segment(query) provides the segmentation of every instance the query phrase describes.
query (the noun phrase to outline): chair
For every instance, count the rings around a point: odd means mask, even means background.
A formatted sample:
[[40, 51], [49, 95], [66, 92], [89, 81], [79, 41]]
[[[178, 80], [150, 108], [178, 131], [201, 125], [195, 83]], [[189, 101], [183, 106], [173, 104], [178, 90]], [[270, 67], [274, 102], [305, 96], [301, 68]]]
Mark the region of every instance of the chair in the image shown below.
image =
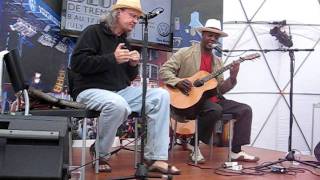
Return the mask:
[[210, 145], [211, 143], [210, 150], [210, 160], [212, 160], [213, 148], [212, 144], [214, 143], [213, 141], [215, 134], [216, 133], [220, 133], [223, 135], [224, 128], [224, 124], [229, 123], [228, 132], [229, 133], [226, 133], [228, 137], [227, 136], [228, 142], [228, 162], [231, 162], [231, 151], [233, 136], [233, 132], [234, 122], [236, 121], [233, 116], [233, 114], [223, 114], [220, 120], [216, 122], [216, 124], [215, 133], [214, 131], [211, 137], [211, 140]]
[[[71, 118], [78, 118], [83, 119], [83, 132], [87, 132], [87, 120], [91, 118], [96, 118], [100, 116], [100, 112], [92, 110], [85, 109], [85, 105], [81, 103], [56, 98], [41, 91], [33, 88], [24, 83], [24, 75], [21, 66], [19, 56], [17, 50], [11, 50], [4, 58], [8, 73], [13, 87], [15, 92], [21, 95], [21, 92], [24, 92], [24, 99], [26, 104], [24, 115], [47, 116], [59, 116], [68, 117], [70, 120], [70, 130], [71, 128]], [[60, 109], [56, 109], [36, 110], [29, 110], [29, 96], [41, 100], [54, 106], [60, 107]], [[74, 87], [73, 85], [73, 81], [75, 74], [71, 69], [67, 68], [67, 72], [66, 76], [68, 81], [68, 91], [73, 101], [75, 98], [73, 91]], [[83, 133], [82, 138], [82, 151], [81, 166], [85, 166], [86, 138], [86, 133]], [[137, 121], [139, 118], [139, 113], [133, 113], [129, 116], [134, 119], [137, 128]], [[97, 130], [95, 149], [97, 154], [99, 154], [99, 149], [97, 145], [99, 142], [99, 135]], [[98, 173], [99, 171], [99, 163], [98, 158], [96, 161], [95, 172]], [[137, 146], [135, 149], [135, 165], [137, 161]], [[69, 158], [69, 162], [72, 162], [71, 148], [70, 147]], [[120, 149], [112, 152], [112, 154], [117, 152], [121, 149], [125, 149], [121, 146]], [[84, 177], [85, 172], [83, 167], [82, 172]], [[18, 114], [23, 112], [19, 112], [15, 114]], [[70, 140], [71, 138], [71, 132], [70, 134]], [[134, 136], [137, 138], [137, 135]]]
[[[19, 96], [23, 95], [24, 100], [25, 104], [24, 115], [47, 116], [61, 116], [70, 118], [70, 123], [69, 132], [71, 131], [71, 118], [84, 118], [83, 127], [84, 125], [84, 132], [86, 132], [86, 118], [94, 118], [99, 116], [100, 112], [85, 109], [85, 105], [80, 103], [75, 102], [56, 98], [41, 91], [28, 86], [25, 82], [24, 75], [21, 66], [20, 62], [20, 58], [16, 49], [14, 49], [4, 56], [4, 59], [7, 71], [15, 93]], [[62, 108], [63, 109], [34, 110], [30, 110], [29, 96], [49, 104]], [[81, 164], [82, 166], [85, 165], [85, 133], [83, 133], [83, 142]], [[69, 163], [72, 164], [71, 148], [69, 149]], [[82, 171], [82, 177], [85, 177], [85, 169], [83, 166]], [[98, 159], [96, 162], [97, 163], [96, 174], [98, 171]], [[69, 147], [71, 147], [71, 141], [70, 142]], [[70, 133], [69, 137], [71, 137], [71, 133]], [[98, 148], [95, 149], [98, 151]], [[96, 152], [97, 154], [100, 152]]]
[[[73, 92], [74, 88], [74, 83], [73, 85], [75, 75], [75, 71], [74, 73], [70, 68], [67, 68], [68, 89], [70, 95], [73, 100], [76, 98]], [[115, 150], [110, 152], [111, 155], [114, 154], [123, 149], [136, 152], [135, 153], [134, 160], [134, 167], [137, 163], [137, 143], [135, 143], [135, 147], [134, 150], [132, 150], [126, 147], [120, 142], [121, 143], [119, 148]], [[100, 114], [100, 112], [89, 110], [85, 111], [88, 113], [87, 116], [85, 116], [83, 125], [84, 124], [83, 132], [86, 132], [86, 122], [87, 118], [95, 118], [99, 116]], [[138, 136], [137, 133], [138, 119], [140, 118], [139, 113], [133, 112], [129, 115], [128, 119], [130, 119], [130, 118], [134, 120], [135, 130], [135, 138], [136, 140]], [[97, 154], [99, 154], [99, 150], [98, 146], [99, 142], [99, 138], [98, 130], [97, 130], [95, 147], [96, 153]], [[99, 164], [98, 160], [94, 163], [96, 163], [95, 170], [97, 174], [99, 171]], [[76, 117], [78, 118], [82, 118], [84, 117]], [[83, 154], [84, 150], [82, 152], [83, 157], [84, 156]], [[97, 124], [97, 129], [98, 127], [98, 122]], [[83, 142], [85, 142], [84, 139]], [[82, 158], [85, 159], [85, 157]]]
[[[212, 159], [213, 145], [213, 140], [214, 136], [217, 131], [221, 131], [222, 132], [221, 128], [223, 128], [223, 124], [230, 122], [229, 127], [228, 139], [229, 144], [228, 153], [228, 161], [231, 161], [231, 148], [233, 136], [233, 125], [235, 120], [234, 119], [232, 114], [223, 114], [221, 118], [221, 119], [216, 122], [216, 126], [215, 130], [212, 134], [212, 136], [210, 142], [210, 160]], [[186, 123], [192, 123], [189, 125], [189, 128], [194, 128], [194, 130], [191, 130], [189, 129], [185, 131], [188, 136], [188, 137], [192, 137], [190, 135], [194, 134], [195, 138], [195, 142], [198, 142], [198, 126], [197, 119], [190, 121], [183, 122]], [[176, 141], [176, 134], [178, 125], [178, 121], [174, 121], [175, 125], [173, 127], [173, 134], [171, 138], [171, 157], [173, 157], [173, 146], [175, 145]], [[195, 143], [194, 150], [195, 154], [199, 153], [198, 152], [198, 143]], [[196, 165], [198, 164], [197, 159], [196, 159], [195, 163]], [[172, 125], [172, 120], [171, 123]]]

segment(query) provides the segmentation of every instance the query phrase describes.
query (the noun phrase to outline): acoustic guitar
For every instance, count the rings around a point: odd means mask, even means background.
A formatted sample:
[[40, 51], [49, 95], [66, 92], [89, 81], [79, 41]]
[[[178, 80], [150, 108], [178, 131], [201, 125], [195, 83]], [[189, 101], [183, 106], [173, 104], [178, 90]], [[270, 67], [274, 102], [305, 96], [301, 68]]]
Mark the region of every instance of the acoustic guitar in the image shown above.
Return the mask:
[[188, 95], [183, 93], [178, 89], [168, 85], [164, 85], [164, 88], [167, 89], [170, 95], [170, 103], [173, 108], [177, 113], [178, 114], [189, 114], [189, 110], [192, 114], [193, 112], [202, 98], [204, 93], [214, 89], [216, 88], [218, 83], [216, 79], [215, 78], [224, 72], [230, 69], [234, 64], [235, 63], [240, 63], [247, 60], [252, 60], [257, 58], [260, 57], [260, 53], [254, 53], [240, 58], [232, 63], [218, 70], [217, 72], [213, 73], [209, 73], [205, 71], [200, 71], [188, 78], [184, 78], [189, 80], [193, 85]]

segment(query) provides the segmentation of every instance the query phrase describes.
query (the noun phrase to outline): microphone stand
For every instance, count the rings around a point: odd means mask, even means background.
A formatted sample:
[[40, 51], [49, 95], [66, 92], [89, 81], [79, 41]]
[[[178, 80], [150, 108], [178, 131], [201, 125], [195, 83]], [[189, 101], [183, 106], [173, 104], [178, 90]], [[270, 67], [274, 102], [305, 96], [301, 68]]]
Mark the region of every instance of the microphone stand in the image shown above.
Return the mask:
[[315, 168], [319, 168], [320, 167], [316, 165], [311, 163], [299, 160], [298, 160], [294, 157], [295, 152], [292, 148], [292, 136], [293, 116], [293, 83], [294, 65], [295, 59], [294, 52], [297, 51], [314, 51], [314, 49], [292, 49], [288, 48], [286, 49], [280, 48], [278, 49], [258, 49], [238, 50], [220, 50], [223, 52], [229, 52], [252, 51], [269, 52], [274, 51], [289, 52], [290, 62], [290, 82], [289, 103], [289, 108], [290, 112], [289, 123], [289, 129], [288, 146], [288, 150], [287, 154], [285, 158], [281, 158], [277, 161], [272, 162], [264, 164], [265, 165], [256, 166], [255, 169], [258, 170], [263, 169], [270, 166], [287, 161], [296, 162]]
[[295, 58], [294, 51], [304, 51], [308, 50], [309, 51], [313, 51], [313, 49], [287, 49], [285, 50], [280, 50], [283, 51], [287, 51], [289, 52], [290, 62], [290, 83], [289, 102], [289, 108], [290, 112], [289, 123], [289, 129], [288, 146], [288, 150], [287, 154], [285, 158], [281, 158], [277, 161], [271, 162], [264, 165], [256, 166], [255, 168], [256, 170], [265, 168], [273, 165], [276, 164], [288, 161], [301, 163], [302, 164], [315, 168], [320, 168], [317, 165], [307, 162], [296, 159], [294, 155], [296, 151], [292, 150], [292, 136], [293, 116], [293, 82], [294, 66]]
[[137, 167], [134, 175], [124, 177], [116, 178], [111, 179], [114, 180], [122, 180], [133, 179], [146, 180], [149, 178], [163, 178], [172, 179], [172, 175], [149, 175], [148, 173], [148, 169], [144, 163], [144, 156], [145, 136], [147, 131], [146, 122], [147, 121], [145, 111], [145, 107], [147, 88], [147, 82], [146, 75], [147, 77], [146, 68], [147, 58], [148, 36], [148, 20], [151, 18], [147, 16], [143, 16], [140, 23], [144, 26], [143, 33], [143, 38], [142, 59], [142, 99], [141, 118], [142, 122], [141, 123], [141, 132], [142, 130], [141, 139], [140, 159], [138, 163], [137, 162]]

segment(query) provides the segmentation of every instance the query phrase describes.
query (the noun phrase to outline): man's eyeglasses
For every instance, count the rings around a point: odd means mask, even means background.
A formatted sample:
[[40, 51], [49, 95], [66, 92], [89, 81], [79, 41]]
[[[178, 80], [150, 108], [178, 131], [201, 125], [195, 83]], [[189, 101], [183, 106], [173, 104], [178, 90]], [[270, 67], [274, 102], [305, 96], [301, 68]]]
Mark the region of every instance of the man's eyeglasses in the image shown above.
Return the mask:
[[140, 17], [140, 16], [135, 13], [127, 11], [125, 11], [131, 18], [137, 20], [138, 21]]

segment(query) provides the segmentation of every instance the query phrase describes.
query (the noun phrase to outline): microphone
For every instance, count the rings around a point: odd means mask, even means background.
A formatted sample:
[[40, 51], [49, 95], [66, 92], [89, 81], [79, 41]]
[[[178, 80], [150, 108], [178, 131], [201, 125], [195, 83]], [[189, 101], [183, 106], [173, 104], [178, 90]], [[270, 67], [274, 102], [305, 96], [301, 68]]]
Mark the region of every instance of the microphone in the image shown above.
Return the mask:
[[212, 47], [213, 50], [214, 48], [217, 52], [221, 53], [225, 51], [226, 50], [222, 50], [218, 44], [212, 44], [211, 48]]
[[142, 16], [140, 16], [140, 19], [151, 19], [157, 16], [163, 12], [164, 10], [165, 9], [160, 9], [158, 10], [149, 12], [146, 14]]

